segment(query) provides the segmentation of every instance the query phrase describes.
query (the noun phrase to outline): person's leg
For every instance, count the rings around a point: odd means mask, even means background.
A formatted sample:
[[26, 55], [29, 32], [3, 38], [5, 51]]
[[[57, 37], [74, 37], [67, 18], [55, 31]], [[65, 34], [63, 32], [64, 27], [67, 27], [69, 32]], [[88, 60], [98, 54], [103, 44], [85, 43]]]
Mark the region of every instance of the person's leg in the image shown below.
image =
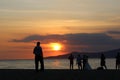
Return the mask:
[[73, 68], [73, 62], [72, 64], [72, 70]]
[[83, 69], [82, 66], [82, 64], [80, 64], [81, 70]]
[[72, 62], [70, 60], [70, 69], [72, 69]]
[[117, 69], [117, 64], [116, 62], [115, 68]]
[[116, 64], [116, 69], [118, 69], [118, 64]]
[[85, 63], [83, 63], [83, 71], [85, 68]]
[[71, 68], [71, 62], [70, 64], [70, 70]]
[[79, 63], [78, 65], [78, 69], [80, 69]]
[[41, 70], [44, 70], [44, 62], [42, 57], [40, 58]]
[[78, 63], [78, 64], [78, 68], [80, 71], [81, 67], [80, 63]]
[[105, 69], [107, 69], [107, 67], [108, 66], [104, 65]]
[[70, 68], [72, 71], [73, 67], [73, 63], [70, 63]]
[[35, 70], [38, 71], [38, 66], [39, 66], [38, 62], [38, 58], [39, 57], [35, 56]]

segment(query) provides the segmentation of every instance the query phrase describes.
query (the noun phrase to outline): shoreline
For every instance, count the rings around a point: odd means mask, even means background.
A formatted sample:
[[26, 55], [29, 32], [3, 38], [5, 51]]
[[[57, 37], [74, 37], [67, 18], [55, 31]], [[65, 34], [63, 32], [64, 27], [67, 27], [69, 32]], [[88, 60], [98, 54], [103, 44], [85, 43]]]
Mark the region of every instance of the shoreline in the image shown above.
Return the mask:
[[35, 72], [35, 70], [33, 69], [0, 69], [0, 80], [120, 80], [120, 70], [79, 70], [75, 69], [77, 70], [61, 69], [45, 69], [45, 71], [44, 72], [38, 71], [40, 72]]

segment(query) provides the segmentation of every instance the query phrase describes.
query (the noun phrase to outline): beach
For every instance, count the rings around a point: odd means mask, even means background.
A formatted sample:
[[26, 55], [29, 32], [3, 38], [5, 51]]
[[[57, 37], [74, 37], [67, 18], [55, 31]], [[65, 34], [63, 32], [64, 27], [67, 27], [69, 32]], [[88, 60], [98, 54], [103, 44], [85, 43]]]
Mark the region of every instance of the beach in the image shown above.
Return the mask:
[[43, 71], [35, 72], [35, 70], [31, 69], [0, 69], [0, 80], [120, 80], [120, 71], [118, 70], [81, 70], [83, 71], [77, 70], [61, 69], [47, 69]]

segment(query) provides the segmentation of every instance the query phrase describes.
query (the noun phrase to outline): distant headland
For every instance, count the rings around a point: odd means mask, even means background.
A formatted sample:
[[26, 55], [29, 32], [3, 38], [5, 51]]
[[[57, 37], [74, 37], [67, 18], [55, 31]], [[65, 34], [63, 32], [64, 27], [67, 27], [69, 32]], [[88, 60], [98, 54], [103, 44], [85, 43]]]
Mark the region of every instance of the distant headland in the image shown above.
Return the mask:
[[106, 58], [115, 58], [118, 52], [120, 52], [120, 47], [119, 49], [115, 49], [107, 51], [97, 52], [73, 52], [62, 55], [54, 56], [46, 57], [46, 59], [64, 59], [68, 58], [69, 55], [72, 54], [76, 57], [78, 54], [82, 55], [86, 55], [90, 57], [88, 58], [99, 58], [101, 54], [101, 53], [105, 54]]

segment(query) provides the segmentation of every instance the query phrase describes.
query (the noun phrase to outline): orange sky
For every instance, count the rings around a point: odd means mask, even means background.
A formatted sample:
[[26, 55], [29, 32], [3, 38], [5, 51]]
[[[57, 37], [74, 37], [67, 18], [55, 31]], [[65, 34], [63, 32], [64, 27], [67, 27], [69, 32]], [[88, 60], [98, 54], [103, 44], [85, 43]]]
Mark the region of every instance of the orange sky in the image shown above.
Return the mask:
[[[44, 53], [44, 56], [52, 56], [65, 54], [74, 51], [96, 51], [109, 50], [107, 46], [110, 46], [110, 49], [119, 48], [120, 46], [112, 44], [119, 44], [118, 40], [120, 39], [120, 5], [120, 1], [118, 0], [73, 0], [47, 0], [43, 1], [39, 0], [1, 0], [0, 3], [0, 33], [1, 31], [0, 38], [1, 36], [0, 41], [1, 42], [0, 46], [0, 59], [33, 59], [34, 55], [33, 55], [32, 51], [35, 45], [34, 41], [31, 40], [37, 39], [33, 37], [35, 37], [36, 35], [40, 35], [36, 37], [39, 38], [38, 41], [43, 41], [42, 45]], [[49, 43], [55, 43], [53, 42], [58, 42], [62, 44], [63, 47], [62, 47], [60, 51], [55, 51], [50, 48], [52, 47], [49, 47]], [[96, 40], [95, 37], [101, 38], [100, 39], [101, 43], [103, 42], [104, 45], [100, 45], [98, 39], [98, 42], [94, 41], [95, 42], [83, 42], [91, 39]], [[55, 34], [60, 37], [57, 38], [53, 38], [55, 37], [50, 38], [50, 37]], [[102, 38], [106, 39], [102, 42], [101, 40]], [[104, 42], [110, 42], [105, 44], [104, 43]], [[83, 38], [87, 36], [89, 38]], [[74, 38], [76, 39], [70, 39], [72, 38], [70, 37]], [[85, 40], [80, 40], [83, 39]]]

